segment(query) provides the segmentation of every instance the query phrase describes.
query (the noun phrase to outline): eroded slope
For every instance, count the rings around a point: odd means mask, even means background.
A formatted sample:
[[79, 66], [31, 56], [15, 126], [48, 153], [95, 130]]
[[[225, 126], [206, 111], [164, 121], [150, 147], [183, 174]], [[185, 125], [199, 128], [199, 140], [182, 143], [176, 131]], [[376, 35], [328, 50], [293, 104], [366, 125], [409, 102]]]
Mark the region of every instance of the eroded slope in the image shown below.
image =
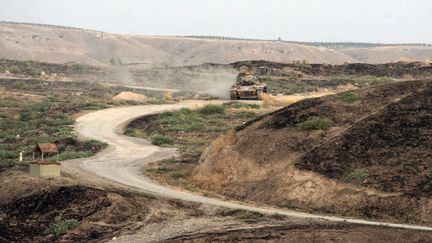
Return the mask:
[[331, 178], [343, 179], [344, 175], [354, 171], [363, 170], [366, 175], [362, 185], [373, 187], [383, 191], [406, 193], [432, 197], [432, 138], [432, 90], [429, 86], [426, 90], [415, 91], [411, 94], [390, 105], [383, 111], [354, 126], [341, 135], [306, 154], [295, 162], [298, 168], [314, 171]]
[[[383, 190], [383, 180], [375, 180], [365, 184], [343, 179], [344, 175], [351, 173], [353, 167], [339, 172], [340, 180], [336, 180], [324, 173], [320, 174], [296, 167], [295, 161], [308, 158], [315, 151], [327, 151], [327, 163], [336, 170], [351, 162], [343, 162], [344, 158], [336, 161], [333, 154], [340, 154], [345, 148], [335, 141], [342, 137], [353, 140], [357, 139], [352, 132], [358, 126], [368, 126], [374, 119], [392, 111], [397, 107], [410, 110], [404, 103], [409, 102], [410, 97], [422, 97], [426, 100], [425, 107], [430, 96], [431, 83], [427, 81], [411, 81], [379, 86], [369, 89], [360, 90], [355, 93], [359, 100], [347, 102], [346, 94], [330, 96], [302, 101], [275, 112], [250, 124], [243, 129], [217, 140], [202, 157], [200, 164], [196, 169], [194, 175], [195, 182], [203, 187], [234, 198], [308, 210], [364, 217], [427, 223], [432, 223], [431, 197], [424, 193], [414, 195], [407, 187], [400, 190]], [[301, 130], [298, 125], [314, 116], [328, 118], [333, 122], [328, 130]], [[363, 150], [352, 150], [353, 156], [364, 154], [364, 150], [374, 151], [373, 142], [365, 143], [372, 138], [366, 138], [358, 142]], [[414, 164], [419, 160], [427, 161], [429, 152], [416, 147], [416, 158], [405, 165]], [[415, 112], [409, 113], [422, 120], [430, 114], [430, 110], [413, 105]], [[396, 161], [381, 165], [383, 170], [388, 170], [392, 176], [400, 176], [393, 167]], [[397, 116], [387, 115], [396, 120], [398, 124], [411, 119], [406, 113], [402, 112]], [[383, 151], [395, 152], [392, 144], [387, 144]], [[369, 133], [364, 127], [358, 131], [358, 136]], [[373, 156], [381, 160], [387, 159], [381, 153]], [[429, 140], [427, 124], [423, 139]], [[387, 126], [390, 131], [400, 132], [397, 127]], [[387, 124], [391, 122], [384, 119], [376, 122]], [[423, 179], [418, 179], [411, 179], [421, 184]], [[428, 172], [423, 168], [419, 168], [423, 174]], [[403, 148], [410, 144], [400, 144]], [[405, 157], [393, 156], [400, 159]], [[372, 132], [373, 126], [369, 125]], [[298, 161], [297, 166], [302, 165]]]

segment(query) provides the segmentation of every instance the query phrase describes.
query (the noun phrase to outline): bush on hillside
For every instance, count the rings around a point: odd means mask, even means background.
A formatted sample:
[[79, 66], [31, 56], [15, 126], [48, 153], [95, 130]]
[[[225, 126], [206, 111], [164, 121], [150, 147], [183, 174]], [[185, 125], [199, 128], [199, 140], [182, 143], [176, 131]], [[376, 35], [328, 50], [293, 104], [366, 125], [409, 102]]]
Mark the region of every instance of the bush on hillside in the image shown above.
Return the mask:
[[315, 117], [310, 117], [305, 121], [299, 124], [298, 126], [303, 130], [323, 130], [327, 129], [331, 126], [332, 122], [329, 118], [322, 117], [318, 117], [314, 116]]
[[52, 224], [43, 232], [47, 235], [51, 234], [55, 236], [59, 236], [63, 234], [67, 231], [75, 228], [79, 226], [79, 222], [75, 219], [68, 219], [61, 221]]
[[342, 93], [342, 98], [345, 102], [350, 103], [352, 103], [356, 101], [360, 100], [361, 97], [358, 94], [350, 92], [348, 92], [343, 94]]
[[225, 112], [225, 107], [224, 107], [220, 105], [215, 105], [209, 104], [211, 105], [207, 105], [199, 109], [198, 108], [198, 112], [205, 115], [218, 114], [224, 114]]
[[160, 146], [164, 147], [173, 145], [175, 141], [174, 139], [168, 136], [157, 134], [159, 135], [153, 135], [151, 138], [151, 142], [153, 145]]

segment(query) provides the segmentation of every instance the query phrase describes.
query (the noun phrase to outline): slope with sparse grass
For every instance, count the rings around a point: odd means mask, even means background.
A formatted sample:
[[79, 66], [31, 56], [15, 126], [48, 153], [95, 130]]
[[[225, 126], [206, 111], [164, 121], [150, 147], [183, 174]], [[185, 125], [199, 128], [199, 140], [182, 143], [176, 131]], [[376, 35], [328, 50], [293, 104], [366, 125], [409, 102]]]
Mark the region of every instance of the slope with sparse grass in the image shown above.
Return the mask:
[[201, 155], [207, 146], [220, 135], [228, 132], [247, 121], [267, 111], [256, 104], [247, 104], [235, 101], [224, 103], [221, 105], [207, 105], [196, 110], [185, 108], [180, 109], [176, 111], [170, 111], [155, 115], [143, 117], [131, 122], [125, 132], [127, 135], [149, 139], [155, 145], [166, 147], [175, 147], [179, 149], [180, 158], [170, 159], [149, 166], [145, 168], [145, 172], [153, 177], [157, 177], [163, 181], [167, 181], [172, 184], [187, 184], [184, 178], [190, 178], [191, 170], [198, 162]]
[[[38, 95], [29, 95], [17, 90], [18, 92], [5, 93], [0, 99], [1, 108], [0, 113], [1, 119], [0, 132], [1, 136], [0, 143], [0, 170], [13, 166], [18, 161], [18, 157], [19, 152], [24, 152], [24, 160], [29, 162], [34, 146], [38, 143], [56, 143], [60, 152], [59, 160], [87, 157], [102, 149], [105, 145], [97, 141], [92, 140], [84, 141], [79, 141], [73, 133], [72, 128], [74, 121], [70, 116], [76, 112], [80, 111], [86, 108], [91, 109], [89, 105], [78, 99], [74, 102], [65, 97], [63, 98], [52, 93], [48, 96]], [[22, 90], [22, 87], [17, 89]]]

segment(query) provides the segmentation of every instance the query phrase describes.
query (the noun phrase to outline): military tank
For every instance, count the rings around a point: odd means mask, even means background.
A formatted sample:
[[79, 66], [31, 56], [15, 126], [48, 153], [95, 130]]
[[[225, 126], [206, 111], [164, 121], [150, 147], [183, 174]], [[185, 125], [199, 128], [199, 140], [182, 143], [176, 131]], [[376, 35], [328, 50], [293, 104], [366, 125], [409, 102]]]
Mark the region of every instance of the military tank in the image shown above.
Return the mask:
[[240, 73], [237, 77], [236, 82], [230, 89], [230, 99], [233, 100], [243, 99], [256, 100], [262, 100], [262, 93], [267, 93], [267, 84], [263, 82], [258, 76], [251, 73], [247, 71], [242, 71], [242, 68]]

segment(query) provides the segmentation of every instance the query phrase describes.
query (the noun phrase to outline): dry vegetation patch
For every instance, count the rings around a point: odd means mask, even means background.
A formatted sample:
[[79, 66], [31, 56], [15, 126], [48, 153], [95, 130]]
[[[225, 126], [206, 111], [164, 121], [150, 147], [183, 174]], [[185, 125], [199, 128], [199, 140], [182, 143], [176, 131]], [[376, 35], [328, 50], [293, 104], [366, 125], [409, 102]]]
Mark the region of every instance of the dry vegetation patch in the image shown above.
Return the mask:
[[[185, 108], [175, 111], [170, 111], [155, 115], [143, 117], [130, 123], [125, 132], [127, 135], [149, 139], [153, 144], [164, 147], [175, 147], [179, 149], [180, 157], [167, 160], [160, 163], [155, 163], [146, 168], [144, 172], [155, 178], [174, 184], [188, 184], [187, 180], [190, 178], [191, 171], [198, 162], [201, 155], [205, 149], [212, 142], [220, 135], [232, 130], [238, 126], [251, 119], [268, 111], [255, 104], [247, 104], [239, 102], [230, 102], [220, 105], [208, 105], [196, 110]], [[196, 190], [190, 185], [186, 185], [190, 190]]]

